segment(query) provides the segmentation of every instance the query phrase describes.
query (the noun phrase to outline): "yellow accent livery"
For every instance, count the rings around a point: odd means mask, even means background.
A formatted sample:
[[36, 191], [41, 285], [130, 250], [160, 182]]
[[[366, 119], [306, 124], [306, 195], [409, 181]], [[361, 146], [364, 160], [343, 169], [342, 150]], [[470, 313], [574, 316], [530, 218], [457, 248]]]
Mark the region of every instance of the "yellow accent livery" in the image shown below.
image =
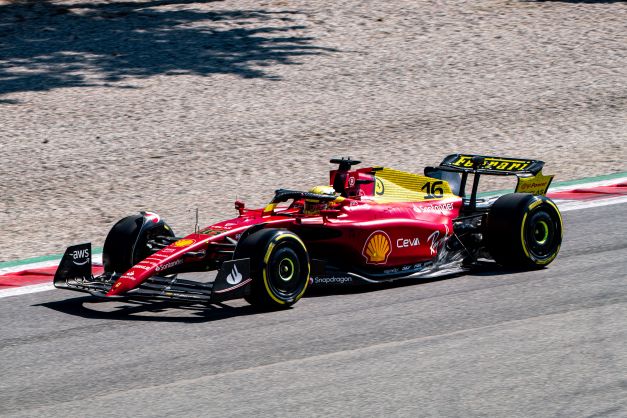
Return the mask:
[[445, 181], [421, 175], [401, 171], [388, 168], [382, 168], [376, 171], [374, 198], [377, 202], [385, 203], [394, 202], [408, 202], [421, 201], [454, 197], [449, 184]]
[[[531, 165], [532, 161], [528, 160], [512, 159], [493, 157], [485, 157], [483, 164], [478, 168], [499, 171], [523, 171]], [[472, 160], [473, 156], [469, 155], [459, 155], [456, 160], [450, 163], [451, 165], [459, 167], [472, 168], [473, 164]]]
[[517, 186], [515, 191], [518, 193], [531, 193], [535, 195], [545, 195], [554, 176], [553, 175], [545, 176], [539, 171], [535, 176], [531, 177], [518, 177], [518, 181]]

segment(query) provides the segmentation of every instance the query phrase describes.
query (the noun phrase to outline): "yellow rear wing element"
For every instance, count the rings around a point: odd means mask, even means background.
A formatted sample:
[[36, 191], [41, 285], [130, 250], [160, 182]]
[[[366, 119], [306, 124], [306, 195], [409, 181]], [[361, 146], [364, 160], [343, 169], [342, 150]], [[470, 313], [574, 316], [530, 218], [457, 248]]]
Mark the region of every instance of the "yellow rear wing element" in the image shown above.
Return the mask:
[[548, 189], [554, 177], [553, 175], [544, 176], [540, 170], [536, 175], [529, 177], [518, 177], [518, 182], [515, 191], [517, 193], [531, 193], [535, 195], [546, 195]]
[[453, 154], [446, 157], [440, 164], [440, 168], [444, 168], [451, 171], [466, 172], [470, 172], [482, 174], [507, 175], [530, 174], [536, 174], [542, 170], [544, 162], [538, 160], [515, 158], [511, 158], [465, 154]]

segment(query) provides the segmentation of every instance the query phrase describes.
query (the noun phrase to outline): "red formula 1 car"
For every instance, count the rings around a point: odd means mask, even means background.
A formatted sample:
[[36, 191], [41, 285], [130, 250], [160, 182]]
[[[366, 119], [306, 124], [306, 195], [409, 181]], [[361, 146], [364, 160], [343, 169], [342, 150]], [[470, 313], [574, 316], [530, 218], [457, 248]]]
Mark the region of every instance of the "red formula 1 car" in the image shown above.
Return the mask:
[[[55, 287], [84, 291], [103, 298], [160, 299], [209, 304], [243, 297], [254, 306], [264, 309], [287, 307], [298, 301], [309, 287], [345, 286], [438, 275], [466, 270], [490, 260], [508, 268], [533, 269], [546, 266], [557, 256], [562, 239], [562, 222], [559, 210], [545, 194], [553, 177], [541, 175], [542, 161], [456, 154], [448, 156], [438, 167], [427, 167], [422, 175], [382, 167], [354, 168], [359, 162], [349, 158], [330, 160], [339, 166], [330, 172], [330, 184], [316, 187], [307, 192], [279, 189], [266, 208], [249, 209], [241, 202], [236, 202], [237, 217], [208, 226], [183, 237], [176, 237], [171, 228], [156, 214], [147, 212], [125, 218], [116, 223], [107, 236], [103, 250], [104, 274], [94, 277], [91, 270], [91, 244], [82, 244], [67, 248], [54, 279]], [[515, 175], [518, 179], [517, 192], [490, 199], [477, 199], [477, 186], [482, 175]], [[216, 280], [205, 282], [180, 278], [184, 272], [207, 272], [217, 270]], [[465, 194], [469, 177], [473, 180], [470, 195]]]

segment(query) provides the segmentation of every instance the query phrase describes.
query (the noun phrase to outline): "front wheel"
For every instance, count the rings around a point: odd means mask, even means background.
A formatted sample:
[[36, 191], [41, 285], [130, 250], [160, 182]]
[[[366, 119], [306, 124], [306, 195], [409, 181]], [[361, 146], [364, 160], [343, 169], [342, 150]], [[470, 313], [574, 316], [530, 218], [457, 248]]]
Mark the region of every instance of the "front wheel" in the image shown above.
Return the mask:
[[253, 233], [238, 245], [236, 258], [250, 258], [252, 282], [250, 292], [245, 298], [249, 303], [259, 309], [268, 310], [286, 308], [297, 302], [303, 295], [309, 282], [310, 266], [307, 250], [301, 239], [295, 234], [285, 230], [266, 229]]
[[111, 229], [106, 238], [103, 249], [103, 263], [105, 272], [115, 273], [123, 273], [142, 260], [156, 251], [149, 247], [149, 242], [159, 236], [174, 237], [174, 233], [170, 227], [156, 214], [147, 212], [141, 214], [129, 216], [118, 221]]
[[535, 196], [530, 194], [514, 193], [499, 197], [490, 209], [487, 221], [487, 246], [490, 253], [496, 262], [508, 268], [521, 269], [535, 269], [544, 267], [553, 261], [558, 253], [562, 242], [563, 226], [561, 215], [555, 203], [545, 196]]

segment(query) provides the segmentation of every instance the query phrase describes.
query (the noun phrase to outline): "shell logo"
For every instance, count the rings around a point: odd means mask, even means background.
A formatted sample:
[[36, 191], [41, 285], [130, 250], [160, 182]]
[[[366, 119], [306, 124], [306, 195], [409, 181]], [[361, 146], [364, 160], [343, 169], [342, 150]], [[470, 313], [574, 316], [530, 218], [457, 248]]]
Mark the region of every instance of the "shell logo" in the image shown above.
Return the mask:
[[181, 239], [172, 244], [176, 247], [184, 247], [192, 245], [194, 242], [195, 244], [195, 240], [191, 239]]
[[386, 264], [388, 256], [391, 252], [391, 242], [389, 236], [383, 230], [377, 230], [370, 235], [366, 241], [362, 254], [366, 259], [367, 264]]

